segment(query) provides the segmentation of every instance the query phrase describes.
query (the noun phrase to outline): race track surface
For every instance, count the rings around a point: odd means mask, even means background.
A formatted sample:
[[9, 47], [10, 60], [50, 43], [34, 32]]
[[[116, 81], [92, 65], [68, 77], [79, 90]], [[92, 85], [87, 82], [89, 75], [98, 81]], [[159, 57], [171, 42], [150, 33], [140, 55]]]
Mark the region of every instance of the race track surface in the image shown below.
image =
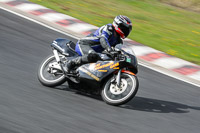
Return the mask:
[[141, 66], [139, 66], [139, 74], [138, 74], [140, 85], [139, 90], [135, 98], [127, 104], [120, 107], [115, 107], [107, 105], [100, 99], [78, 94], [72, 90], [69, 90], [66, 85], [56, 88], [50, 88], [42, 86], [37, 79], [37, 68], [43, 59], [51, 53], [50, 43], [55, 39], [59, 37], [72, 39], [65, 35], [48, 29], [30, 21], [7, 12], [0, 9], [0, 96], [0, 133], [199, 133], [200, 129], [200, 88], [164, 75]]

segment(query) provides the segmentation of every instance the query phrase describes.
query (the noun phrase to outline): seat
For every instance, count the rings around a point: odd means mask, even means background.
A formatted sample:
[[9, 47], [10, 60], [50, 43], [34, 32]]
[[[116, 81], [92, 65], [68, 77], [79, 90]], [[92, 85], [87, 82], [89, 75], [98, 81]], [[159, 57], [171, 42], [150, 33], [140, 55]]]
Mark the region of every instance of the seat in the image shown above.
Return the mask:
[[70, 41], [71, 42], [67, 43], [67, 46], [72, 50], [75, 52], [75, 50], [76, 44], [74, 42]]
[[60, 53], [70, 56], [78, 56], [78, 53], [75, 52], [75, 45], [76, 47], [75, 43], [67, 39], [58, 38], [60, 39], [56, 39], [55, 41], [52, 41], [54, 42], [50, 45], [59, 51]]

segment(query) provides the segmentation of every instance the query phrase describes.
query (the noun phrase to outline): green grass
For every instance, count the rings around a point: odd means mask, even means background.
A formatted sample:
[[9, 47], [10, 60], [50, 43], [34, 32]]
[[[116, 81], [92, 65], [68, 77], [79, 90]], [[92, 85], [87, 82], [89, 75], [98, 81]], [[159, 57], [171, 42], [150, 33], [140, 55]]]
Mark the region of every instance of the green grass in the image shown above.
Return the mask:
[[200, 12], [200, 0], [160, 0], [160, 1], [174, 6], [189, 10], [193, 11]]
[[132, 20], [133, 24], [133, 30], [128, 38], [132, 39], [146, 45], [169, 54], [189, 61], [200, 65], [200, 13], [194, 12], [180, 8], [177, 8], [161, 2], [158, 0], [94, 0], [29, 0], [31, 1], [40, 4], [57, 11], [74, 17], [81, 20], [86, 22], [100, 27], [101, 26], [108, 23], [112, 23], [115, 16], [120, 14], [128, 16]]

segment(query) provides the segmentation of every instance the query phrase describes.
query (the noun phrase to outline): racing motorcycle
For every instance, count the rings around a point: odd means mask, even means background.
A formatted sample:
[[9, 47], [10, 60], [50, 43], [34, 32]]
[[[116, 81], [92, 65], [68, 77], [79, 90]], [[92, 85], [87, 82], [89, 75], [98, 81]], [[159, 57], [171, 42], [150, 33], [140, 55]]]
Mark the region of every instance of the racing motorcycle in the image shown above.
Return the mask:
[[124, 104], [131, 100], [136, 94], [138, 90], [139, 83], [136, 75], [138, 71], [137, 65], [138, 67], [137, 59], [133, 51], [129, 48], [119, 44], [114, 48], [112, 52], [108, 53], [108, 52], [99, 53], [101, 59], [95, 63], [91, 63], [85, 64], [74, 69], [74, 73], [66, 73], [63, 68], [64, 64], [69, 60], [75, 58], [79, 56], [75, 51], [75, 43], [67, 39], [60, 39], [55, 39], [51, 45], [53, 51], [53, 55], [51, 55], [44, 60], [39, 67], [38, 72], [38, 78], [41, 83], [45, 86], [52, 87], [58, 86], [64, 83], [64, 82], [68, 82], [69, 87], [76, 88], [82, 90], [93, 90], [99, 93], [104, 101], [108, 104], [113, 105], [119, 105]]

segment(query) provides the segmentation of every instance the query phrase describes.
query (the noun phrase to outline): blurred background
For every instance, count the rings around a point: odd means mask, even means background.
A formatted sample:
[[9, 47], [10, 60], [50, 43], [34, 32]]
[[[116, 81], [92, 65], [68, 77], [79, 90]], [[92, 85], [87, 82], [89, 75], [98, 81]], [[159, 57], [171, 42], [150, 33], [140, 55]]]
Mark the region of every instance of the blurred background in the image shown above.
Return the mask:
[[170, 55], [172, 55], [194, 63], [200, 65], [200, 0], [29, 0], [31, 1], [40, 4], [57, 11], [74, 17], [81, 20], [99, 27], [103, 25], [108, 23], [112, 23], [115, 16], [120, 15], [126, 15], [132, 20], [133, 24], [133, 29], [132, 33], [127, 37], [129, 38], [156, 49], [164, 52]]
[[[116, 107], [106, 105], [99, 97], [82, 94], [73, 89], [68, 88], [67, 83], [55, 88], [51, 88], [43, 86], [38, 81], [37, 76], [38, 66], [47, 55], [52, 54], [50, 45], [55, 38], [67, 38], [75, 42], [78, 40], [51, 29], [21, 17], [15, 14], [15, 10], [12, 6], [27, 10], [37, 7], [33, 4], [23, 0], [12, 1], [8, 0], [0, 0], [0, 2], [9, 2], [10, 6], [2, 4], [7, 9], [1, 8], [0, 11], [0, 75], [0, 133], [85, 133], [165, 133], [199, 133], [200, 129], [200, 117], [199, 113], [200, 109], [200, 95], [199, 86], [195, 86], [155, 71], [139, 64], [139, 70], [138, 77], [140, 84], [139, 90], [135, 98], [124, 106]], [[31, 1], [97, 26], [101, 26], [108, 23], [112, 23], [115, 16], [120, 14], [128, 16], [133, 21], [133, 30], [129, 38], [149, 46], [200, 65], [200, 23], [199, 0], [99, 0], [31, 0]], [[193, 67], [184, 66], [182, 70], [188, 72], [192, 72]]]

